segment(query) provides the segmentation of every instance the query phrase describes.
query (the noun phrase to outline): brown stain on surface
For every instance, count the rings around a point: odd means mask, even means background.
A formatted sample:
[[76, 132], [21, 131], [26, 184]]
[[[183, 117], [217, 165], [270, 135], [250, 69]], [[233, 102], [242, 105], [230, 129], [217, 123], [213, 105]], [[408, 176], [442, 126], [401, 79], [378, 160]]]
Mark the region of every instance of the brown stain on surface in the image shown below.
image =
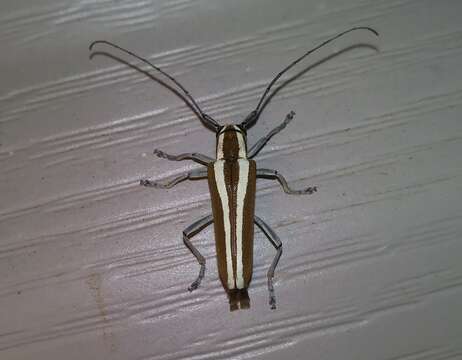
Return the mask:
[[88, 276], [86, 283], [91, 291], [99, 311], [99, 314], [103, 322], [102, 330], [104, 343], [107, 344], [111, 352], [114, 352], [116, 349], [115, 342], [115, 338], [113, 333], [110, 327], [110, 321], [108, 317], [107, 306], [104, 300], [102, 289], [102, 279], [101, 275], [97, 273], [93, 273]]

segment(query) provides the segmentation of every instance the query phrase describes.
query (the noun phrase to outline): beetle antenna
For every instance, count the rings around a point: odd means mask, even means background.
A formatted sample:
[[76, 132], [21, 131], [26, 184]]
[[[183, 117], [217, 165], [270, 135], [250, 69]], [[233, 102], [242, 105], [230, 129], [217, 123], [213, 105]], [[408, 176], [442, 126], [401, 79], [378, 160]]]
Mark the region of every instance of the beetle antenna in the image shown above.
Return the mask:
[[278, 79], [286, 72], [305, 58], [312, 53], [331, 42], [353, 31], [360, 30], [366, 30], [371, 32], [377, 36], [380, 34], [375, 30], [369, 27], [353, 27], [325, 41], [319, 45], [311, 49], [293, 61], [274, 77], [268, 85], [265, 90], [256, 107], [246, 118], [241, 125], [246, 129], [247, 129], [254, 125], [258, 118], [262, 110], [262, 107], [267, 96], [271, 88]]
[[196, 111], [205, 125], [215, 131], [217, 131], [221, 126], [211, 117], [202, 111], [202, 110], [190, 93], [187, 89], [172, 76], [163, 70], [146, 59], [124, 48], [109, 41], [103, 40], [96, 40], [91, 43], [88, 50], [92, 51], [94, 46], [97, 44], [105, 44], [115, 48], [139, 60], [153, 68], [165, 76], [175, 84], [184, 94], [190, 101], [189, 105]]

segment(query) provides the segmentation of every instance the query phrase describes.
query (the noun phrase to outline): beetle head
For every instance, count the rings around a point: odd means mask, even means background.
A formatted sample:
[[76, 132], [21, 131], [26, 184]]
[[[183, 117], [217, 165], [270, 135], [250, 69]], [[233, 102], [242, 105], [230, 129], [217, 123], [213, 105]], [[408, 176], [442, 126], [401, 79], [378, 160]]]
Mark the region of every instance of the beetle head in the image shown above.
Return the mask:
[[225, 125], [220, 128], [217, 132], [217, 139], [216, 158], [219, 160], [236, 160], [242, 158], [247, 158], [247, 150], [246, 131], [239, 125]]

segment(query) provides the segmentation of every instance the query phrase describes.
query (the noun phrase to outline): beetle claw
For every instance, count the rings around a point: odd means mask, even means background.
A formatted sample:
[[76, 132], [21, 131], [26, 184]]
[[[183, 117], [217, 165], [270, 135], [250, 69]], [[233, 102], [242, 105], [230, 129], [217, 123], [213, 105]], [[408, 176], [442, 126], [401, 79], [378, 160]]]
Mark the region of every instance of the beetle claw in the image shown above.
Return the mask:
[[188, 288], [188, 291], [192, 292], [193, 291], [197, 289], [199, 287], [200, 281], [196, 281], [198, 280], [194, 281]]
[[314, 194], [312, 193], [317, 192], [317, 187], [315, 186], [311, 187], [309, 187], [304, 190], [304, 193], [310, 194]]
[[155, 149], [152, 153], [160, 158], [169, 159], [169, 158], [168, 154], [162, 151], [163, 150]]
[[275, 310], [276, 308], [276, 301], [274, 296], [270, 296], [269, 302], [270, 308], [271, 310]]

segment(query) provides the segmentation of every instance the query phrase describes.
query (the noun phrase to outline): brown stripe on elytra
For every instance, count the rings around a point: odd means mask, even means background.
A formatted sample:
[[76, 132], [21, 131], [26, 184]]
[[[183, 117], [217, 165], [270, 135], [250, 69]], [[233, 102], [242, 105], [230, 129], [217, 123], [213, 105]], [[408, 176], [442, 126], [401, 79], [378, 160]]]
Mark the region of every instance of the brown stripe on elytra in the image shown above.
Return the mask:
[[234, 160], [238, 159], [239, 155], [239, 145], [236, 131], [225, 130], [224, 134], [223, 145], [223, 156], [225, 160]]
[[215, 240], [217, 257], [217, 265], [220, 279], [224, 288], [228, 288], [227, 282], [228, 276], [227, 272], [226, 253], [224, 222], [223, 211], [221, 200], [218, 191], [218, 189], [215, 177], [214, 163], [208, 164], [208, 179], [210, 192], [211, 194], [212, 210], [214, 221]]
[[253, 249], [254, 227], [255, 194], [256, 192], [256, 162], [250, 159], [249, 164], [249, 171], [248, 180], [245, 199], [244, 198], [243, 221], [243, 275], [245, 288], [248, 287], [251, 280], [253, 265]]

